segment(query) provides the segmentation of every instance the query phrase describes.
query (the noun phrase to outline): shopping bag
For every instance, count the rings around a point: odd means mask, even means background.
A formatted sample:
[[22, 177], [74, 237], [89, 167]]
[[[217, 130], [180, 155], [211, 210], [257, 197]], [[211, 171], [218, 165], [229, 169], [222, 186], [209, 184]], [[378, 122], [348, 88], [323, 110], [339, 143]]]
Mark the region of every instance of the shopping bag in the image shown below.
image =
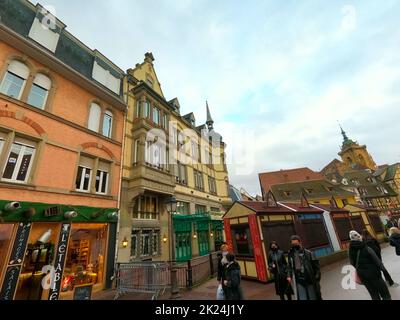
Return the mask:
[[358, 271], [354, 271], [353, 276], [353, 278], [356, 284], [360, 285], [364, 285], [363, 284], [357, 272]]
[[225, 300], [225, 295], [221, 284], [220, 284], [217, 289], [217, 300]]

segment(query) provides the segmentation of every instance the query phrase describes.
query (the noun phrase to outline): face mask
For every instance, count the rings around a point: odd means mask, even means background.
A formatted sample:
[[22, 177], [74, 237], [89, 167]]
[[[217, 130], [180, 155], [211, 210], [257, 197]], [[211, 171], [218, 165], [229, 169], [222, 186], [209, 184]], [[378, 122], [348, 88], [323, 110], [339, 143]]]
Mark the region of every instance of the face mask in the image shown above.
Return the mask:
[[228, 253], [227, 251], [223, 251], [222, 254], [223, 257], [226, 257]]
[[300, 245], [293, 245], [292, 248], [296, 250], [300, 250], [301, 246], [300, 248]]
[[276, 247], [272, 247], [272, 251], [277, 251], [279, 249]]

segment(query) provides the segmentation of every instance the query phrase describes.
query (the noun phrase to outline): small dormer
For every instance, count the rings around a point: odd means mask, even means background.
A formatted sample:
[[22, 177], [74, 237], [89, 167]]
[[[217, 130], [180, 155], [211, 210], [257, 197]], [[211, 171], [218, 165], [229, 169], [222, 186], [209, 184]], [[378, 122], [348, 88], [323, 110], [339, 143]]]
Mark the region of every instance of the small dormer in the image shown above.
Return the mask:
[[190, 125], [194, 127], [196, 126], [196, 122], [194, 114], [192, 112], [188, 114], [183, 116], [184, 119], [189, 123], [190, 123]]
[[180, 105], [178, 99], [179, 98], [176, 98], [172, 99], [172, 100], [168, 102], [179, 115], [180, 112]]
[[92, 73], [92, 78], [112, 91], [119, 96], [121, 87], [121, 76], [120, 72], [115, 69], [99, 51], [95, 50], [94, 53], [94, 61]]
[[51, 13], [45, 8], [38, 3], [36, 6], [36, 15], [34, 19], [28, 35], [31, 39], [35, 41], [50, 51], [55, 53], [61, 33], [65, 28], [67, 26], [60, 21]]

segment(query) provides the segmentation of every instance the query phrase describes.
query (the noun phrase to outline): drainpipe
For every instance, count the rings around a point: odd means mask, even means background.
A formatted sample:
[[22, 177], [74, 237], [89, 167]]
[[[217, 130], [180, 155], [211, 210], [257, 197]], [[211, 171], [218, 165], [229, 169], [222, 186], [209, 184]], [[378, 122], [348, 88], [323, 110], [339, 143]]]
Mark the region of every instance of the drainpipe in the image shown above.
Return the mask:
[[129, 97], [129, 82], [127, 79], [127, 93], [125, 99], [126, 104], [127, 108], [123, 118], [123, 126], [122, 145], [120, 165], [120, 170], [119, 181], [117, 207], [118, 205], [119, 212], [117, 224], [116, 238], [115, 249], [114, 271], [114, 275], [115, 277], [119, 247], [119, 235], [120, 231], [121, 209], [121, 204], [122, 190], [123, 168], [124, 164], [125, 146], [125, 134], [126, 126], [128, 111], [129, 105], [128, 107]]

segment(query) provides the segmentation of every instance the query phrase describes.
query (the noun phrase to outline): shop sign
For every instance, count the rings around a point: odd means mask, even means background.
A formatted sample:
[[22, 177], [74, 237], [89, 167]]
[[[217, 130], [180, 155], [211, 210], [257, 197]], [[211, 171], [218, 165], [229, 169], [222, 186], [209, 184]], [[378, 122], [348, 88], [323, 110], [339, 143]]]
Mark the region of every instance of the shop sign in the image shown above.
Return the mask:
[[5, 277], [3, 282], [3, 286], [0, 295], [0, 300], [12, 300], [13, 298], [16, 287], [21, 269], [21, 265], [16, 265], [18, 266], [9, 266], [6, 271]]
[[51, 283], [51, 287], [49, 291], [49, 300], [58, 300], [60, 290], [61, 286], [62, 278], [66, 257], [69, 237], [71, 226], [71, 224], [67, 223], [63, 223], [61, 229], [61, 230], [55, 255], [54, 270]]
[[31, 227], [30, 223], [26, 224], [20, 223], [18, 227], [9, 261], [8, 266], [5, 273], [3, 284], [0, 294], [0, 300], [11, 300], [13, 299], [19, 276], [22, 266]]
[[24, 257], [28, 239], [30, 230], [31, 229], [31, 225], [30, 223], [26, 224], [20, 223], [16, 234], [14, 243], [12, 251], [10, 257], [9, 261], [9, 265], [17, 265], [22, 264], [23, 259]]
[[91, 300], [91, 299], [93, 284], [89, 284], [85, 285], [75, 286], [74, 291], [74, 296], [73, 300]]

